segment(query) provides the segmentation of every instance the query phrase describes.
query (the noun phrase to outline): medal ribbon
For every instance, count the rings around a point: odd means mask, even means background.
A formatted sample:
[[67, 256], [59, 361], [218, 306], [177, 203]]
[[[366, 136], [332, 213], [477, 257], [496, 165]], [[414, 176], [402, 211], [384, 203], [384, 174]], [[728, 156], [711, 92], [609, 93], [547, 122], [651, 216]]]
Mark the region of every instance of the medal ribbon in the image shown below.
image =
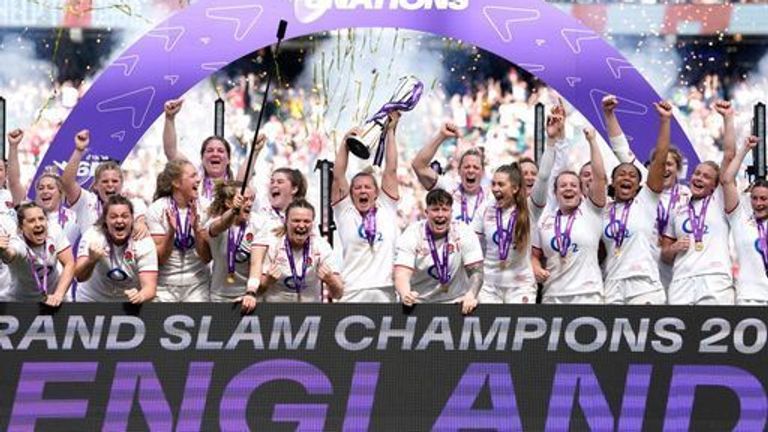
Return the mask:
[[574, 209], [568, 216], [565, 232], [561, 231], [561, 224], [560, 219], [563, 213], [558, 209], [556, 213], [554, 228], [555, 230], [555, 239], [559, 254], [563, 258], [567, 255], [571, 242], [571, 232], [575, 219], [576, 213], [579, 209]]
[[241, 223], [239, 227], [237, 236], [236, 237], [232, 226], [228, 230], [227, 253], [227, 257], [228, 273], [231, 275], [235, 273], [235, 256], [244, 236], [246, 229], [246, 223]]
[[496, 227], [499, 238], [499, 257], [501, 261], [506, 261], [508, 257], [511, 243], [514, 236], [514, 231], [518, 215], [518, 211], [516, 207], [508, 219], [506, 230], [503, 225], [502, 209], [496, 206]]
[[696, 215], [693, 201], [688, 203], [688, 207], [689, 219], [691, 223], [691, 228], [693, 232], [695, 241], [697, 243], [702, 243], [705, 227], [707, 209], [711, 198], [711, 194], [702, 200], [703, 201], [700, 213]]
[[768, 230], [765, 225], [765, 221], [761, 220], [756, 220], [757, 224], [758, 232], [758, 239], [761, 255], [766, 273], [768, 273]]
[[629, 213], [633, 200], [630, 200], [626, 202], [622, 212], [620, 221], [616, 219], [616, 208], [617, 204], [615, 201], [612, 205], [609, 213], [610, 219], [610, 225], [612, 230], [614, 245], [616, 249], [620, 249], [625, 238], [627, 222]]
[[464, 191], [463, 187], [459, 185], [459, 190], [461, 198], [461, 220], [467, 224], [471, 223], [478, 208], [480, 204], [484, 199], [484, 192], [482, 188], [479, 191], [476, 198], [473, 211], [471, 216], [467, 214], [468, 209], [467, 198]]
[[676, 204], [679, 199], [679, 187], [676, 183], [672, 189], [670, 199], [666, 209], [661, 201], [657, 204], [657, 224], [658, 234], [661, 236], [664, 232], [669, 221], [671, 212], [674, 208]]
[[285, 237], [284, 244], [291, 272], [292, 278], [295, 284], [295, 289], [298, 295], [304, 288], [304, 282], [306, 275], [308, 257], [310, 252], [310, 241], [306, 240], [303, 247], [303, 251], [301, 275], [299, 277], [294, 259], [293, 249], [287, 235]]
[[375, 241], [377, 232], [376, 215], [376, 208], [374, 207], [367, 212], [363, 217], [364, 234], [370, 246], [372, 247]]
[[47, 295], [48, 267], [47, 268], [48, 252], [47, 248], [48, 244], [46, 240], [43, 245], [43, 254], [42, 258], [43, 272], [42, 279], [38, 274], [35, 268], [35, 263], [38, 257], [28, 248], [27, 254], [28, 262], [31, 271], [35, 280], [36, 285], [38, 289], [43, 295]]
[[425, 223], [425, 230], [427, 241], [433, 261], [435, 269], [437, 273], [438, 279], [441, 284], [447, 284], [451, 279], [449, 268], [449, 261], [448, 257], [449, 253], [449, 241], [447, 233], [446, 238], [442, 250], [442, 261], [440, 260], [435, 243], [434, 237], [429, 227], [428, 223]]
[[189, 206], [187, 209], [187, 215], [183, 228], [181, 222], [180, 211], [176, 202], [172, 197], [171, 199], [172, 206], [175, 216], [176, 224], [177, 228], [175, 232], [175, 243], [180, 250], [183, 251], [190, 249], [192, 236], [192, 227]]

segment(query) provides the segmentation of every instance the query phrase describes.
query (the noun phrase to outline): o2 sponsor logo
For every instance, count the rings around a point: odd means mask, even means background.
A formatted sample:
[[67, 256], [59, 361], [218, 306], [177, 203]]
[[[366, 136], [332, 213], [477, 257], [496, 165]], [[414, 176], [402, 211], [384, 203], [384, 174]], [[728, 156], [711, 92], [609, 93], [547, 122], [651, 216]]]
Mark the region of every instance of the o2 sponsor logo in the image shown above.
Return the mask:
[[[367, 239], [365, 235], [364, 229], [364, 225], [360, 224], [357, 231], [359, 236], [362, 240], [367, 242]], [[375, 240], [373, 241], [378, 242], [384, 241], [383, 240], [383, 234], [379, 231], [377, 229]]]
[[295, 17], [301, 22], [307, 24], [315, 21], [322, 17], [328, 10], [332, 9], [340, 11], [380, 10], [385, 11], [399, 10], [404, 11], [429, 10], [449, 10], [456, 11], [466, 9], [469, 5], [469, 0], [293, 0]]
[[[495, 231], [492, 237], [492, 240], [495, 245], [499, 246], [500, 244], [500, 231], [496, 230], [498, 231]], [[514, 239], [511, 245], [511, 247], [512, 250], [516, 250], [516, 246], [514, 243]]]
[[605, 226], [604, 233], [605, 236], [610, 239], [615, 239], [615, 233], [619, 232], [623, 227], [623, 233], [624, 239], [629, 239], [632, 235], [630, 231], [619, 221], [614, 221]]
[[[566, 249], [570, 250], [570, 252], [575, 253], [579, 251], [579, 247], [577, 243], [571, 243], [570, 239], [566, 236], [562, 236], [562, 239], [560, 243], [565, 245]], [[556, 237], [553, 236], [550, 241], [550, 246], [554, 251], [559, 253], [560, 249], [556, 240]]]
[[[434, 264], [427, 269], [427, 274], [432, 278], [439, 281], [439, 278], [436, 270], [436, 266]], [[451, 279], [452, 281], [452, 275], [450, 279], [449, 280], [449, 284]]]
[[[683, 231], [689, 234], [693, 233], [691, 222], [689, 218], [686, 218], [682, 225], [682, 227]], [[704, 234], [708, 234], [709, 232], [709, 226], [705, 224], [704, 229]]]

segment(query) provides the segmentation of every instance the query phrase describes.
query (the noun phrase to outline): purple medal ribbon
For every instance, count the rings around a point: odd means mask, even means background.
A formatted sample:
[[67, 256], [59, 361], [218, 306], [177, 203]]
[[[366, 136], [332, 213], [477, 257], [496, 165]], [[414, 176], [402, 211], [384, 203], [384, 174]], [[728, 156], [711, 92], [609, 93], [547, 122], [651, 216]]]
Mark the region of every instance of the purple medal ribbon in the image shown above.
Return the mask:
[[236, 237], [231, 226], [228, 230], [227, 255], [227, 261], [229, 275], [234, 274], [235, 270], [235, 256], [244, 236], [246, 229], [246, 223], [240, 224], [237, 236]]
[[518, 215], [518, 211], [516, 207], [508, 219], [506, 230], [503, 226], [502, 209], [496, 206], [496, 226], [499, 239], [499, 257], [501, 261], [506, 261], [508, 257], [511, 243], [514, 236], [514, 231]]
[[301, 276], [298, 275], [294, 258], [292, 247], [287, 235], [285, 237], [284, 243], [292, 277], [295, 286], [294, 288], [298, 295], [304, 288], [304, 282], [306, 275], [308, 257], [310, 252], [310, 241], [308, 240], [304, 243], [303, 250]]
[[451, 277], [448, 264], [449, 264], [449, 241], [447, 233], [446, 238], [442, 250], [442, 261], [441, 261], [436, 248], [434, 237], [429, 227], [428, 223], [425, 223], [425, 232], [430, 252], [438, 278], [439, 282], [444, 285], [451, 281]]
[[758, 231], [758, 239], [761, 255], [766, 273], [768, 274], [768, 233], [765, 225], [763, 220], [758, 220], [756, 219]]
[[568, 216], [565, 232], [561, 231], [561, 225], [560, 218], [562, 214], [561, 210], [557, 209], [554, 226], [555, 232], [555, 239], [559, 254], [563, 259], [567, 255], [571, 242], [571, 232], [575, 218], [578, 209], [574, 209]]
[[66, 215], [65, 211], [64, 206], [60, 204], [58, 211], [58, 222], [59, 226], [63, 229], [68, 221], [68, 217]]
[[459, 185], [459, 190], [461, 198], [461, 220], [467, 224], [471, 223], [478, 208], [480, 203], [484, 200], [484, 192], [481, 187], [476, 198], [474, 208], [471, 217], [468, 213], [467, 197], [466, 196], [463, 187]]
[[[417, 81], [405, 98], [398, 101], [392, 101], [388, 102], [381, 107], [379, 111], [369, 118], [366, 123], [374, 122], [378, 124], [384, 129], [385, 120], [392, 111], [401, 111], [403, 112], [412, 110], [417, 104], [423, 92], [423, 82]], [[384, 156], [386, 133], [382, 133], [379, 137], [379, 141], [374, 159], [374, 165], [381, 166]]]
[[657, 224], [658, 234], [661, 236], [664, 232], [669, 221], [671, 212], [674, 208], [676, 204], [679, 199], [679, 187], [676, 183], [672, 189], [670, 199], [666, 209], [665, 208], [662, 202], [659, 202], [657, 206]]
[[711, 198], [711, 194], [702, 200], [703, 201], [700, 213], [696, 215], [693, 203], [693, 201], [688, 203], [688, 208], [689, 218], [694, 237], [696, 243], [701, 244], [703, 240], [707, 209]]
[[629, 213], [633, 200], [630, 200], [625, 203], [622, 213], [620, 221], [616, 219], [616, 207], [617, 203], [615, 201], [612, 205], [609, 213], [611, 230], [612, 230], [614, 245], [617, 250], [620, 249], [625, 238], [627, 222]]
[[43, 247], [43, 254], [42, 258], [43, 274], [41, 279], [37, 272], [35, 268], [35, 262], [37, 261], [37, 257], [29, 248], [27, 253], [28, 263], [31, 271], [35, 280], [36, 285], [39, 291], [45, 296], [47, 295], [48, 268], [47, 265], [48, 255], [47, 246], [48, 246], [47, 242], [44, 242]]
[[363, 221], [364, 231], [365, 237], [371, 247], [373, 246], [375, 241], [377, 232], [376, 217], [376, 208], [374, 207], [367, 212], [363, 217]]
[[180, 211], [176, 202], [172, 197], [171, 200], [172, 206], [175, 216], [176, 224], [177, 228], [175, 234], [175, 239], [174, 244], [182, 251], [186, 251], [192, 247], [192, 226], [190, 218], [190, 211], [188, 206], [188, 211], [183, 228], [181, 222]]

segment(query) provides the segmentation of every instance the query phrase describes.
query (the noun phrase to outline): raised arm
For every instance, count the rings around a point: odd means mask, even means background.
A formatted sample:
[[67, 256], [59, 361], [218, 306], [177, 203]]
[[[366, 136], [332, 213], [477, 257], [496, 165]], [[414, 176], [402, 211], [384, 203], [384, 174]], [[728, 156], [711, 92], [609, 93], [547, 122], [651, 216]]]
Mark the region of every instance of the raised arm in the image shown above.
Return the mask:
[[[253, 178], [255, 172], [255, 168], [259, 155], [265, 146], [267, 141], [266, 135], [260, 133], [258, 137], [256, 145], [254, 148], [254, 154], [252, 160], [252, 164], [249, 177]], [[247, 182], [244, 180], [248, 163], [248, 154], [246, 157], [245, 162], [241, 163], [236, 174], [236, 180], [238, 181], [245, 182], [247, 185], [250, 181], [250, 178], [249, 178]]]
[[736, 182], [736, 177], [747, 153], [757, 146], [759, 140], [756, 136], [751, 136], [746, 139], [745, 143], [737, 152], [735, 156], [731, 161], [728, 166], [723, 172], [720, 180], [723, 187], [725, 208], [726, 212], [730, 213], [735, 209], [739, 202], [739, 194]]
[[637, 158], [630, 148], [629, 143], [621, 128], [616, 115], [615, 110], [619, 103], [618, 99], [613, 95], [607, 95], [602, 99], [603, 113], [609, 138], [609, 143], [614, 154], [621, 163], [632, 163], [639, 169], [643, 177], [647, 177], [647, 169]]
[[653, 159], [649, 168], [648, 177], [646, 184], [652, 192], [661, 193], [663, 190], [664, 176], [667, 156], [670, 144], [670, 126], [672, 115], [672, 108], [671, 104], [665, 101], [654, 104], [660, 119], [660, 125]]
[[593, 178], [591, 186], [588, 191], [590, 200], [598, 207], [604, 207], [606, 202], [606, 175], [602, 155], [596, 137], [596, 131], [592, 128], [584, 128], [584, 134], [590, 146], [590, 157], [593, 173]]
[[397, 111], [393, 111], [389, 116], [389, 121], [387, 125], [386, 135], [385, 164], [382, 177], [382, 188], [385, 193], [394, 198], [399, 198], [399, 184], [397, 176], [398, 162], [398, 146], [396, 138], [396, 133], [397, 125], [400, 119], [401, 113]]
[[183, 104], [183, 99], [177, 99], [175, 100], [170, 100], [165, 102], [164, 106], [165, 118], [163, 130], [163, 146], [166, 158], [169, 161], [176, 159], [178, 155], [177, 148], [177, 138], [175, 121], [175, 117], [180, 110]]
[[227, 209], [224, 213], [212, 220], [208, 228], [208, 235], [211, 239], [216, 237], [231, 227], [235, 221], [240, 208], [242, 208], [244, 201], [243, 197], [237, 192], [233, 199], [232, 208]]
[[439, 147], [447, 138], [459, 138], [459, 128], [454, 124], [446, 121], [442, 126], [437, 135], [425, 146], [419, 151], [412, 162], [412, 167], [416, 174], [419, 182], [425, 189], [429, 190], [433, 188], [437, 180], [438, 174], [429, 166]]
[[71, 205], [77, 202], [81, 194], [81, 188], [77, 181], [77, 174], [80, 163], [89, 145], [90, 139], [90, 135], [88, 130], [81, 130], [75, 137], [75, 148], [62, 174], [61, 178], [67, 202]]
[[[606, 95], [602, 100], [603, 114], [609, 138], [614, 138], [624, 135], [615, 113], [615, 109], [618, 105], [618, 100], [615, 95]], [[622, 163], [631, 161], [620, 160]]]
[[723, 140], [723, 158], [720, 166], [721, 172], [726, 170], [730, 163], [734, 158], [736, 154], [736, 142], [734, 120], [735, 111], [730, 101], [719, 100], [714, 103], [714, 108], [723, 118], [724, 125]]
[[331, 203], [334, 204], [338, 202], [346, 196], [349, 192], [349, 183], [346, 177], [346, 173], [349, 157], [349, 150], [346, 144], [347, 140], [350, 136], [359, 136], [363, 131], [358, 127], [354, 127], [347, 132], [342, 139], [341, 143], [338, 147], [336, 157], [334, 162], [333, 177], [333, 181], [331, 195]]
[[20, 129], [15, 129], [8, 134], [8, 141], [9, 145], [8, 152], [8, 159], [6, 167], [7, 171], [7, 175], [8, 187], [12, 197], [13, 204], [16, 205], [25, 199], [25, 191], [21, 183], [20, 176], [20, 167], [18, 153], [18, 148], [23, 138], [24, 132]]
[[531, 199], [534, 205], [540, 208], [544, 207], [547, 203], [547, 199], [549, 186], [549, 181], [552, 177], [558, 143], [564, 140], [565, 111], [561, 100], [559, 105], [552, 108], [550, 115], [547, 119], [547, 124], [546, 128], [547, 134], [546, 146], [541, 158], [536, 179], [531, 194]]

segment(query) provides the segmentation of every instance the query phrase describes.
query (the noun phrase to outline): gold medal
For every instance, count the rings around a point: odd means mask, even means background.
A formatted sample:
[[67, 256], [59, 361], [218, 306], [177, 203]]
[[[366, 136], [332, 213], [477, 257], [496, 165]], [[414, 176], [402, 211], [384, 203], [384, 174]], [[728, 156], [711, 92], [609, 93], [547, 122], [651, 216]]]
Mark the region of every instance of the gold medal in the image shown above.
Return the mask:
[[614, 255], [617, 257], [621, 255], [621, 249], [618, 247], [616, 247], [614, 251]]
[[235, 283], [236, 281], [235, 276], [233, 273], [229, 273], [227, 277], [227, 282], [231, 284]]
[[703, 242], [699, 242], [701, 241], [695, 243], [695, 250], [699, 252], [702, 251], [703, 251], [704, 247]]
[[449, 285], [447, 284], [442, 284], [441, 287], [440, 292], [444, 293], [448, 293], [449, 291]]

